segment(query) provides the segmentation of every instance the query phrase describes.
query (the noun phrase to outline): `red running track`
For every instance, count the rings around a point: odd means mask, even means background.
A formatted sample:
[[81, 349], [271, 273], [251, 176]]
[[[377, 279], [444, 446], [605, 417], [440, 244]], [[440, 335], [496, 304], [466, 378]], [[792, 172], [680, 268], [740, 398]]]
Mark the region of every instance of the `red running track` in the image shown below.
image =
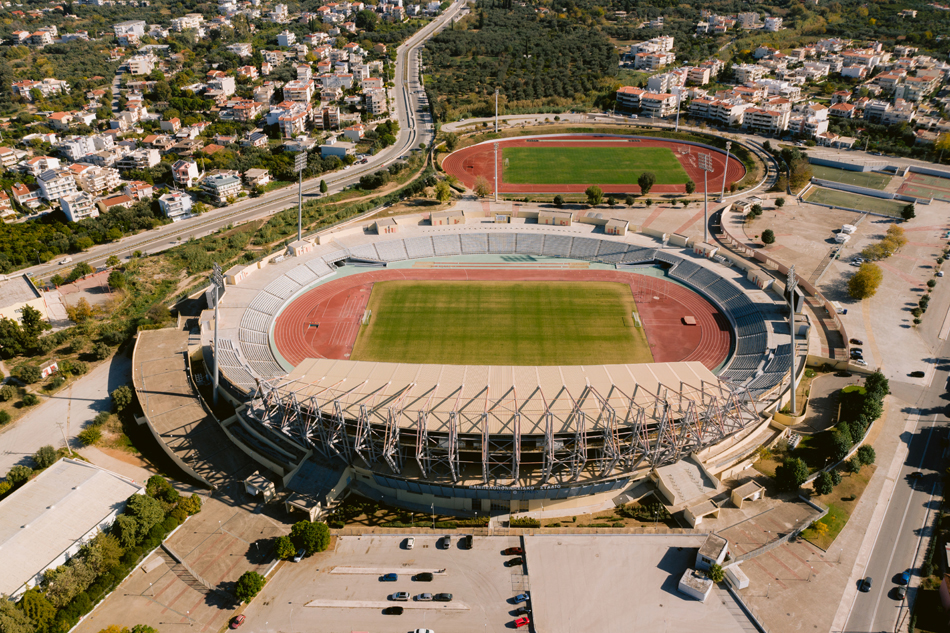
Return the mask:
[[[699, 361], [711, 370], [721, 364], [729, 353], [731, 337], [727, 319], [705, 299], [690, 290], [661, 278], [610, 270], [464, 269], [401, 269], [381, 270], [353, 275], [323, 284], [296, 299], [278, 316], [275, 326], [275, 343], [280, 354], [294, 366], [307, 358], [348, 359], [356, 340], [362, 316], [374, 282], [387, 280], [554, 281], [597, 281], [626, 283], [631, 287], [655, 362]], [[688, 316], [696, 318], [696, 326], [685, 325], [683, 319]]]
[[[530, 140], [526, 139], [499, 142], [499, 150], [510, 147], [664, 147], [672, 151], [695, 184], [697, 193], [703, 193], [704, 174], [698, 165], [698, 153], [705, 153], [711, 156], [713, 170], [707, 177], [710, 192], [718, 192], [722, 189], [726, 157], [723, 152], [669, 140], [644, 137], [636, 139], [629, 137], [620, 138], [600, 135], [550, 135]], [[475, 179], [479, 176], [486, 177], [493, 190], [495, 176], [493, 144], [489, 142], [459, 150], [447, 156], [442, 163], [443, 169], [456, 177], [469, 188], [474, 188]], [[637, 184], [617, 185], [603, 185], [596, 183], [546, 185], [505, 183], [502, 176], [499, 192], [504, 193], [583, 193], [588, 186], [596, 184], [606, 193], [639, 193], [641, 188]], [[741, 162], [730, 155], [726, 184], [740, 181], [747, 171]], [[679, 185], [654, 185], [650, 193], [686, 193], [685, 184]], [[503, 171], [503, 151], [499, 151], [497, 172], [500, 176]], [[561, 143], [553, 139], [565, 139]]]

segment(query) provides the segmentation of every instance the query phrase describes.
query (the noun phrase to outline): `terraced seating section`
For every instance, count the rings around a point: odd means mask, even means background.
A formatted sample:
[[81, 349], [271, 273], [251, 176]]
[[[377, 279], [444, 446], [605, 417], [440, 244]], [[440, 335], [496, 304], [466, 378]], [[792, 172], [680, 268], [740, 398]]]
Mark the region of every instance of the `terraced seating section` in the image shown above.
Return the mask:
[[380, 260], [388, 262], [399, 261], [405, 260], [409, 258], [406, 251], [404, 240], [391, 240], [377, 243], [376, 248]]
[[542, 250], [542, 255], [552, 257], [556, 257], [569, 258], [573, 238], [566, 236], [551, 234], [545, 235]]
[[529, 233], [518, 233], [516, 236], [516, 247], [515, 252], [519, 254], [540, 256], [542, 253], [545, 235], [541, 234]]
[[462, 254], [459, 234], [451, 234], [449, 235], [439, 235], [433, 236], [432, 240], [436, 256], [445, 256]]
[[374, 244], [372, 242], [355, 246], [349, 249], [349, 256], [358, 259], [364, 259], [374, 261], [386, 261], [381, 259]]
[[433, 245], [432, 237], [424, 236], [426, 237], [415, 237], [404, 240], [408, 258], [411, 259], [418, 259], [429, 258], [435, 256], [435, 251]]
[[488, 243], [487, 234], [481, 233], [468, 234], [464, 232], [461, 236], [461, 250], [462, 254], [488, 254]]
[[516, 249], [516, 234], [506, 232], [502, 233], [492, 233], [488, 234], [488, 249], [489, 253], [504, 254], [514, 253]]

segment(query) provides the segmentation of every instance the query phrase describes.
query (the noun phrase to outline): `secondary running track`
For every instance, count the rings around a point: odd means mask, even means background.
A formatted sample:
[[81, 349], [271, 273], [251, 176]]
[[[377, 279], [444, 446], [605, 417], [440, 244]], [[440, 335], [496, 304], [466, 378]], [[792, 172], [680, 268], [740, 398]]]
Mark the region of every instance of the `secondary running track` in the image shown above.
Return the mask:
[[[723, 173], [726, 168], [726, 154], [720, 150], [702, 147], [664, 139], [648, 137], [622, 137], [602, 135], [543, 135], [535, 138], [499, 141], [497, 173], [501, 179], [499, 192], [512, 194], [521, 193], [582, 193], [591, 185], [597, 185], [606, 193], [641, 193], [637, 184], [606, 185], [597, 183], [555, 184], [513, 184], [504, 182], [502, 175], [503, 169], [502, 149], [506, 147], [562, 147], [566, 149], [585, 147], [664, 147], [672, 151], [696, 186], [696, 192], [703, 193], [704, 175], [698, 164], [698, 154], [710, 154], [713, 169], [707, 177], [709, 192], [719, 192], [723, 185]], [[494, 191], [495, 173], [493, 142], [487, 142], [458, 150], [443, 159], [442, 167], [447, 173], [455, 176], [468, 188], [473, 188], [477, 177], [482, 176], [486, 178]], [[746, 172], [742, 162], [730, 155], [726, 180], [726, 186], [743, 178]], [[686, 193], [684, 185], [653, 185], [651, 193]]]
[[[655, 362], [699, 361], [712, 370], [725, 360], [730, 350], [730, 331], [726, 317], [701, 296], [681, 286], [657, 277], [608, 270], [477, 269], [464, 268], [438, 269], [411, 268], [373, 271], [349, 276], [322, 284], [294, 300], [276, 319], [274, 338], [278, 352], [294, 366], [307, 358], [348, 359], [356, 340], [364, 310], [375, 282], [391, 280], [490, 281], [600, 281], [626, 283], [631, 288]], [[684, 317], [694, 317], [696, 325], [685, 325]]]

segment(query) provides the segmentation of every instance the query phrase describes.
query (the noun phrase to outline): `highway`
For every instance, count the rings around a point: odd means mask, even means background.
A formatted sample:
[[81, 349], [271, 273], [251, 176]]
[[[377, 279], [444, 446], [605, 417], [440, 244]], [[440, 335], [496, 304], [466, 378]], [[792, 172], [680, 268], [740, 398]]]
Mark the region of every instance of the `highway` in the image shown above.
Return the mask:
[[[385, 167], [416, 149], [431, 142], [434, 130], [426, 99], [419, 80], [420, 48], [426, 40], [446, 26], [465, 4], [457, 1], [398, 48], [393, 89], [396, 119], [400, 127], [397, 143], [369, 158], [368, 164], [353, 166], [304, 181], [302, 189], [305, 197], [319, 196], [319, 182], [324, 179], [331, 194], [358, 182], [360, 177]], [[58, 266], [59, 257], [48, 263], [19, 271], [42, 279], [84, 260], [94, 267], [103, 265], [108, 257], [116, 255], [123, 259], [131, 256], [134, 251], [150, 254], [160, 252], [183, 241], [213, 233], [229, 225], [269, 216], [296, 205], [298, 192], [294, 185], [188, 219], [92, 248], [85, 252], [71, 255], [73, 261], [67, 266]]]
[[[901, 466], [867, 565], [860, 577], [870, 576], [873, 580], [870, 592], [856, 594], [844, 632], [853, 633], [890, 632], [897, 630], [899, 619], [906, 627], [908, 603], [896, 599], [896, 580], [901, 573], [910, 570], [914, 576], [913, 585], [920, 581], [920, 571], [914, 564], [926, 548], [935, 509], [932, 499], [941, 492], [940, 477], [946, 463], [948, 429], [946, 412], [947, 402], [947, 382], [950, 377], [950, 366], [938, 363], [931, 386], [924, 389], [892, 381], [895, 415], [906, 415], [908, 422], [904, 438], [908, 446], [906, 456]], [[950, 341], [937, 350], [935, 357], [941, 359], [950, 354]], [[922, 472], [920, 479], [910, 478], [911, 473]], [[889, 464], [880, 464], [878, 468], [887, 468]]]

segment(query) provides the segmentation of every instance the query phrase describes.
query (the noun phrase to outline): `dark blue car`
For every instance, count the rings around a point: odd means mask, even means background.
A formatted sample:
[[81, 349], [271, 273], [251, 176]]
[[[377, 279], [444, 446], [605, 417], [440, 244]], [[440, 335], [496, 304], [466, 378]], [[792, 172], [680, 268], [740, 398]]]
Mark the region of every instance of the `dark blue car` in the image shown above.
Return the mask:
[[380, 577], [380, 581], [385, 582], [394, 582], [398, 580], [398, 575], [395, 573], [389, 573]]

